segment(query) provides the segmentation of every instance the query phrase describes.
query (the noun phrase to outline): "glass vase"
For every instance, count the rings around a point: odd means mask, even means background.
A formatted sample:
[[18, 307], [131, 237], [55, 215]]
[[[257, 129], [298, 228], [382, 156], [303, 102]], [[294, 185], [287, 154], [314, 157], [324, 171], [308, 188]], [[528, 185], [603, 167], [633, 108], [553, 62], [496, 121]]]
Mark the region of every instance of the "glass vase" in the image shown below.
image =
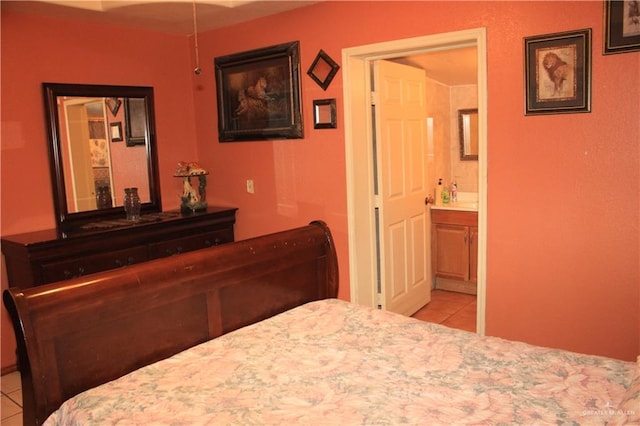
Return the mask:
[[126, 219], [132, 221], [136, 221], [140, 219], [141, 207], [141, 203], [140, 198], [138, 194], [138, 188], [135, 187], [131, 188], [125, 188], [124, 205], [124, 209], [126, 213]]

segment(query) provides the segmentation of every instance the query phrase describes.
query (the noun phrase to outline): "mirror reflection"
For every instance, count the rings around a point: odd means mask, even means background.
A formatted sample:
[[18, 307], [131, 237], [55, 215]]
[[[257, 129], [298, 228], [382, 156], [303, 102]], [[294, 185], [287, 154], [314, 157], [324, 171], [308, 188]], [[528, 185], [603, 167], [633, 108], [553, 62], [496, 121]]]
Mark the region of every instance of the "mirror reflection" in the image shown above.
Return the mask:
[[57, 228], [64, 233], [93, 222], [124, 217], [123, 199], [126, 188], [136, 187], [142, 202], [142, 213], [161, 212], [161, 207], [155, 136], [153, 105], [153, 89], [149, 87], [91, 85], [44, 83], [45, 105], [49, 126], [50, 157]]
[[458, 111], [458, 117], [460, 145], [460, 160], [478, 160], [478, 109], [463, 109]]
[[[147, 161], [146, 163], [146, 139], [141, 129], [146, 128], [145, 115], [140, 115], [132, 122], [136, 124], [131, 128], [129, 116], [125, 117], [129, 109], [121, 108], [113, 115], [113, 109], [108, 108], [107, 100], [121, 102], [122, 100], [113, 98], [73, 97], [60, 97], [58, 115], [60, 123], [64, 170], [69, 172], [65, 178], [65, 189], [68, 212], [71, 213], [122, 206], [124, 189], [130, 187], [137, 187], [142, 202], [150, 202]], [[121, 127], [123, 122], [128, 123], [126, 141], [112, 133], [111, 129]], [[130, 103], [143, 106], [137, 109], [144, 111], [144, 98], [124, 98], [125, 105]]]

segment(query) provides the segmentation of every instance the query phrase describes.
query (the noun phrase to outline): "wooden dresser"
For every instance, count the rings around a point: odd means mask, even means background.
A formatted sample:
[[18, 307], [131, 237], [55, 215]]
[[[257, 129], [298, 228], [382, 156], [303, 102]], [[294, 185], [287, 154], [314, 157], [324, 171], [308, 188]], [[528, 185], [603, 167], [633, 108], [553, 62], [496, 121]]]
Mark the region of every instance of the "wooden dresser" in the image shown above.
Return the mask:
[[5, 257], [9, 286], [16, 287], [30, 287], [80, 276], [164, 257], [234, 241], [234, 229], [236, 208], [218, 207], [209, 206], [207, 211], [183, 217], [178, 211], [173, 211], [144, 215], [141, 221], [135, 223], [127, 222], [125, 219], [93, 223], [86, 226], [81, 230], [68, 235], [61, 235], [55, 230], [38, 231], [1, 237], [1, 249]]

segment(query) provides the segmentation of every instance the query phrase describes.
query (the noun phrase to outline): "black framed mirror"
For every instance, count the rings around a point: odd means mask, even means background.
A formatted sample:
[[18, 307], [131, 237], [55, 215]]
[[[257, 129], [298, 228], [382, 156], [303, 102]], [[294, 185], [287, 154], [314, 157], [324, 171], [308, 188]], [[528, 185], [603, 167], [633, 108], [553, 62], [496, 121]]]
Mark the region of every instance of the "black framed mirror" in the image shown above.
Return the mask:
[[460, 146], [460, 159], [463, 161], [469, 161], [478, 160], [478, 156], [479, 144], [478, 140], [479, 136], [478, 131], [478, 109], [462, 109], [458, 111], [458, 123]]
[[336, 99], [322, 99], [313, 101], [314, 125], [314, 129], [326, 129], [337, 128]]
[[[161, 203], [156, 140], [153, 87], [43, 83], [43, 89], [48, 130], [48, 143], [53, 195], [57, 229], [65, 235], [80, 230], [88, 223], [122, 218], [126, 217], [123, 205], [124, 188], [137, 187], [142, 201], [142, 213], [161, 212]], [[131, 112], [131, 105], [135, 105], [135, 117]], [[121, 103], [127, 108], [113, 108]], [[121, 130], [125, 126], [124, 136]]]
[[320, 50], [307, 72], [308, 75], [324, 90], [326, 90], [338, 71], [340, 67], [327, 53], [322, 50]]

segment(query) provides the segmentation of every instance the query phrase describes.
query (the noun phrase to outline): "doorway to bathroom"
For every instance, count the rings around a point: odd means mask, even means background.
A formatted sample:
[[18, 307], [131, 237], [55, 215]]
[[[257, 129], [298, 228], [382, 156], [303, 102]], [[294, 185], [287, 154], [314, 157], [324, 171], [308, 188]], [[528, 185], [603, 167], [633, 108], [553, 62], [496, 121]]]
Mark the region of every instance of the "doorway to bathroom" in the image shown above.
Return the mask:
[[356, 303], [373, 307], [380, 305], [378, 286], [378, 265], [384, 261], [376, 248], [377, 232], [375, 212], [376, 201], [373, 178], [376, 160], [373, 145], [371, 86], [371, 64], [376, 60], [408, 57], [428, 52], [460, 49], [474, 45], [477, 49], [478, 117], [478, 255], [477, 288], [477, 332], [484, 335], [485, 321], [487, 207], [486, 199], [487, 187], [487, 102], [486, 51], [486, 29], [479, 28], [470, 30], [412, 38], [344, 49], [342, 54], [343, 64], [345, 127], [345, 140], [347, 167], [347, 187], [351, 300]]

